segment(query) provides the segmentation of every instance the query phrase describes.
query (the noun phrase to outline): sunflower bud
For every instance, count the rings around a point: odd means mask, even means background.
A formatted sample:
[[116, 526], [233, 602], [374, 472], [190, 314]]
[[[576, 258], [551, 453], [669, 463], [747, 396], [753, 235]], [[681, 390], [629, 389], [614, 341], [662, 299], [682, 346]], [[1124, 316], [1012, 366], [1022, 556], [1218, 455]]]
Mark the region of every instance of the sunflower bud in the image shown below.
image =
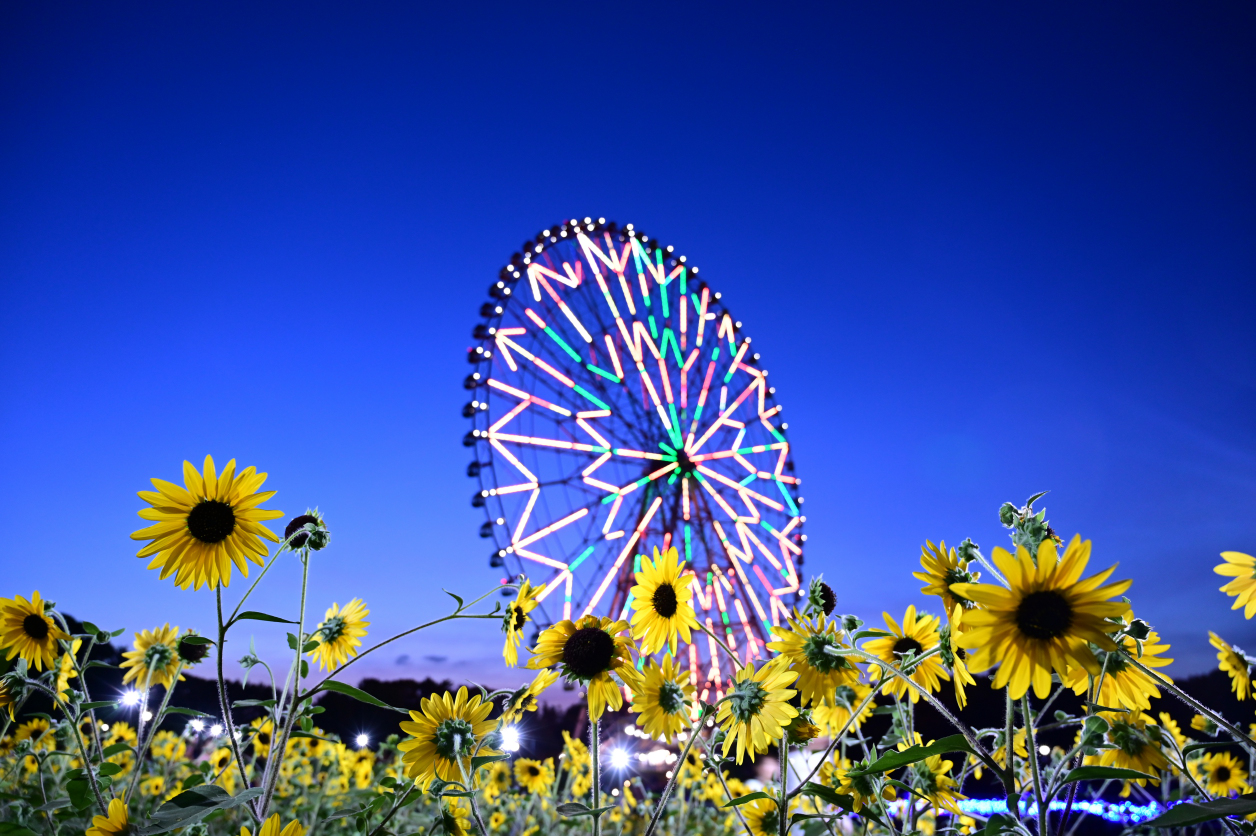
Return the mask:
[[295, 550], [306, 547], [313, 551], [321, 550], [328, 545], [330, 538], [330, 533], [320, 512], [316, 508], [292, 519], [285, 528], [284, 537], [288, 540], [290, 549]]
[[1014, 524], [1018, 517], [1017, 508], [1012, 502], [1005, 502], [999, 509], [999, 518], [1001, 523], [1006, 527], [1010, 527]]
[[1129, 636], [1137, 641], [1144, 641], [1147, 639], [1151, 629], [1148, 623], [1141, 619], [1134, 619], [1126, 631]]
[[790, 745], [802, 745], [819, 736], [821, 730], [811, 722], [811, 711], [804, 709], [797, 714], [786, 727], [786, 733]]
[[969, 538], [967, 538], [956, 548], [957, 556], [959, 561], [966, 565], [976, 560], [979, 552], [979, 546]]
[[822, 576], [816, 576], [809, 584], [807, 599], [807, 611], [813, 614], [823, 613], [826, 617], [832, 614], [837, 603], [836, 595], [830, 586], [823, 582]]
[[192, 634], [187, 634], [180, 639], [177, 646], [178, 657], [183, 665], [190, 666], [200, 663], [209, 655], [210, 642], [202, 637]]

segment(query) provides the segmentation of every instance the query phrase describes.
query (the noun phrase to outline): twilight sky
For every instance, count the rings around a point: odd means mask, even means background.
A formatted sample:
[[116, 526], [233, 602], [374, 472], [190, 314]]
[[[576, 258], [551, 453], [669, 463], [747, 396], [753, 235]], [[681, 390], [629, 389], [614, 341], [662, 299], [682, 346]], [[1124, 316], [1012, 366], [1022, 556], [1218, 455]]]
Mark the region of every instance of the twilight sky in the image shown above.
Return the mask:
[[[316, 557], [310, 613], [361, 595], [379, 638], [444, 610], [442, 586], [471, 595], [495, 585], [465, 473], [463, 359], [488, 284], [522, 240], [562, 218], [590, 215], [630, 222], [688, 254], [754, 339], [784, 404], [808, 506], [806, 570], [825, 573], [846, 609], [870, 618], [926, 602], [911, 574], [925, 538], [1006, 545], [996, 506], [1040, 490], [1057, 529], [1094, 540], [1094, 569], [1119, 561], [1137, 611], [1173, 644], [1177, 676], [1211, 666], [1206, 630], [1256, 645], [1256, 627], [1229, 610], [1212, 569], [1223, 549], [1256, 552], [1256, 15], [1251, 4], [707, 4], [170, 4], [6, 3], [0, 11], [0, 460], [0, 596], [39, 590], [71, 613], [109, 627], [213, 627], [213, 594], [178, 591], [135, 557], [136, 491], [209, 453], [269, 472], [274, 506], [292, 515], [318, 504], [334, 530], [333, 546]], [[358, 666], [358, 675], [471, 677], [506, 685], [496, 625], [474, 621], [410, 639]], [[294, 613], [297, 573], [289, 559], [266, 580], [256, 608]], [[284, 631], [257, 628], [258, 650], [277, 658]]]

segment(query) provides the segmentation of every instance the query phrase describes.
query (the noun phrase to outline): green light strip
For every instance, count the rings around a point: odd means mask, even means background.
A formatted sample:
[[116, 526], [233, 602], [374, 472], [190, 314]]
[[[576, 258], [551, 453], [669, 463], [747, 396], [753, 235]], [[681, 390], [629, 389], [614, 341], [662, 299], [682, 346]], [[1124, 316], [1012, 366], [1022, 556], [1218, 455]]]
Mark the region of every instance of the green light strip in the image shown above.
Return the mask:
[[670, 317], [670, 313], [667, 289], [670, 282], [666, 282], [660, 286], [660, 295], [662, 304], [663, 318], [668, 320]]
[[797, 507], [785, 486], [779, 479], [774, 479], [780, 491], [790, 508], [793, 516], [798, 516], [799, 512]]
[[653, 315], [651, 313], [648, 317], [648, 322], [652, 338], [657, 342], [660, 339]]
[[601, 409], [604, 410], [610, 411], [610, 407], [578, 384], [573, 386], [573, 389]]
[[680, 426], [674, 403], [668, 403], [670, 413], [672, 428], [671, 432], [672, 440], [678, 449], [683, 447], [683, 441], [680, 434]]
[[598, 375], [615, 383], [622, 383], [622, 380], [617, 376], [604, 370], [603, 370], [592, 364], [585, 364], [586, 368]]
[[687, 293], [687, 267], [682, 267], [679, 277], [680, 285], [679, 292], [682, 297]]
[[548, 326], [544, 328], [545, 333], [550, 337], [575, 361], [579, 363], [582, 359], [552, 328]]
[[682, 356], [681, 355], [677, 338], [670, 328], [665, 327], [663, 333], [663, 337], [660, 348], [660, 353], [665, 354], [669, 341], [672, 348], [678, 369], [684, 365]]
[[587, 547], [569, 566], [568, 571], [573, 573], [583, 561], [584, 561], [596, 550], [596, 545]]
[[757, 478], [757, 473], [752, 473], [739, 482], [740, 485], [744, 487]]
[[687, 563], [692, 563], [692, 554], [691, 531], [690, 525], [687, 522], [684, 526], [684, 531], [685, 559]]

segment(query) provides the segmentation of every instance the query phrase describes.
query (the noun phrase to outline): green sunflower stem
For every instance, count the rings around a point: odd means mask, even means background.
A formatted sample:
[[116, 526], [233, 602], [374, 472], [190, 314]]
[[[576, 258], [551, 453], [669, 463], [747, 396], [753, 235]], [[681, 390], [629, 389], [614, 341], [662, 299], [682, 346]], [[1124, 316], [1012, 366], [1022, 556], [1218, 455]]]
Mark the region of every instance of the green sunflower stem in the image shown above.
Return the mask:
[[734, 661], [737, 670], [744, 666], [738, 656], [718, 637], [704, 626], [699, 623], [698, 628], [704, 633], [717, 643], [717, 645]]
[[138, 782], [141, 771], [140, 767], [151, 745], [156, 732], [162, 721], [173, 692], [176, 686], [184, 664], [179, 660], [170, 684], [166, 689], [158, 711], [154, 716], [147, 738], [138, 737], [137, 741], [140, 745], [136, 754], [136, 766], [133, 772], [132, 779], [124, 796], [124, 803], [128, 803], [133, 795]]
[[851, 712], [850, 716], [840, 732], [833, 736], [829, 745], [805, 779], [801, 780], [795, 790], [790, 793], [789, 797], [791, 798], [797, 795], [805, 784], [810, 782], [828, 760], [834, 750], [845, 736], [857, 717], [859, 717], [867, 706], [876, 697], [877, 689], [873, 688], [869, 692], [868, 696]]
[[1125, 659], [1150, 677], [1158, 686], [1163, 687], [1179, 699], [1226, 730], [1240, 743], [1256, 754], [1256, 741], [1227, 721], [1222, 716], [1194, 698], [1152, 669], [1144, 665], [1123, 649], [1118, 649]]
[[788, 798], [787, 794], [788, 786], [789, 746], [788, 730], [783, 730], [783, 735], [778, 746], [779, 756], [780, 790], [777, 802], [778, 828], [779, 836], [786, 836], [788, 828]]
[[661, 818], [665, 806], [673, 790], [691, 749], [701, 730], [707, 715], [707, 706], [702, 705], [697, 719], [691, 727], [686, 744], [677, 762], [677, 767], [672, 770], [672, 774], [664, 788], [644, 836], [652, 836]]
[[[83, 693], [84, 702], [92, 702], [90, 692], [83, 669], [73, 651], [73, 638], [67, 641], [63, 641], [64, 649], [69, 655], [73, 667], [79, 681], [78, 689]], [[103, 752], [103, 747], [94, 708], [89, 713], [92, 736], [97, 756], [101, 756]], [[90, 660], [92, 652], [96, 644], [96, 639], [94, 635], [89, 637], [83, 657], [84, 662]], [[53, 616], [60, 624], [63, 631], [68, 634], [72, 633], [64, 617], [59, 611], [54, 611]], [[0, 739], [3, 739], [5, 732], [0, 730]]]
[[1010, 689], [1005, 690], [1006, 704], [1006, 713], [1004, 747], [1006, 760], [1001, 777], [1007, 797], [1007, 805], [1009, 812], [1017, 818], [1021, 818], [1019, 806], [1019, 794], [1015, 789], [1014, 752], [1014, 701], [1011, 696]]
[[1040, 836], [1049, 836], [1049, 810], [1044, 800], [1034, 728], [1028, 692], [1022, 696], [1022, 711], [1026, 736], [1028, 760], [1031, 765], [1031, 770], [1037, 807], [1038, 829]]
[[[91, 764], [84, 741], [78, 727], [78, 723], [72, 723], [71, 726], [85, 769], [86, 776], [101, 815], [108, 815], [106, 803], [98, 786], [95, 771], [91, 768]], [[29, 687], [42, 691], [63, 714], [67, 718], [73, 717], [68, 708], [58, 696], [55, 691], [34, 680], [26, 679], [25, 684]], [[136, 769], [140, 768], [137, 762]]]
[[[713, 744], [707, 750], [708, 759], [715, 761], [714, 771], [725, 793], [725, 797], [730, 801], [734, 799], [723, 775], [722, 768], [722, 761], [716, 757]], [[743, 828], [749, 836], [755, 836], [745, 819], [740, 806], [735, 806], [732, 808]]]
[[461, 749], [461, 740], [459, 736], [454, 736], [455, 760], [458, 764], [465, 788], [472, 793], [468, 798], [474, 820], [482, 836], [488, 836], [488, 832], [478, 808], [476, 797], [476, 790], [461, 757], [457, 754]]
[[[600, 806], [601, 787], [600, 787], [601, 777], [599, 747], [599, 721], [590, 719], [590, 748], [592, 775], [592, 800], [591, 808], [596, 811]], [[592, 822], [592, 836], [600, 836], [601, 830], [600, 815], [595, 813], [591, 816]]]
[[[223, 666], [223, 656], [225, 649], [227, 625], [223, 622], [222, 599], [222, 587], [220, 583], [215, 589], [216, 595], [218, 630], [217, 655], [217, 686], [221, 714], [227, 738], [241, 776], [241, 782], [248, 786], [248, 777], [236, 734], [236, 730], [229, 706]], [[259, 825], [263, 820], [259, 815], [256, 799], [243, 805]]]

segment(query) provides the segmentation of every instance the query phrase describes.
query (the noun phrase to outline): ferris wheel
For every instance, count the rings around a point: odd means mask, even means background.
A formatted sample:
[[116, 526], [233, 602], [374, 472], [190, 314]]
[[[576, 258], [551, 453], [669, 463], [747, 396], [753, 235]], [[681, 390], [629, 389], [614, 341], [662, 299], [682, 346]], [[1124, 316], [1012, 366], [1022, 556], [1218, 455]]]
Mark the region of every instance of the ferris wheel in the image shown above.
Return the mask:
[[[523, 573], [543, 589], [534, 617], [540, 625], [590, 614], [626, 618], [641, 557], [674, 545], [694, 575], [696, 616], [746, 662], [768, 656], [764, 646], [799, 594], [806, 517], [779, 403], [748, 337], [687, 259], [633, 228], [586, 217], [545, 229], [503, 266], [475, 325], [465, 388], [472, 393], [462, 412], [473, 424], [462, 442], [476, 453], [466, 472], [480, 483], [471, 501], [486, 514], [479, 536], [493, 541], [489, 565]], [[709, 637], [697, 632], [678, 652], [702, 698], [721, 697], [733, 670]]]

